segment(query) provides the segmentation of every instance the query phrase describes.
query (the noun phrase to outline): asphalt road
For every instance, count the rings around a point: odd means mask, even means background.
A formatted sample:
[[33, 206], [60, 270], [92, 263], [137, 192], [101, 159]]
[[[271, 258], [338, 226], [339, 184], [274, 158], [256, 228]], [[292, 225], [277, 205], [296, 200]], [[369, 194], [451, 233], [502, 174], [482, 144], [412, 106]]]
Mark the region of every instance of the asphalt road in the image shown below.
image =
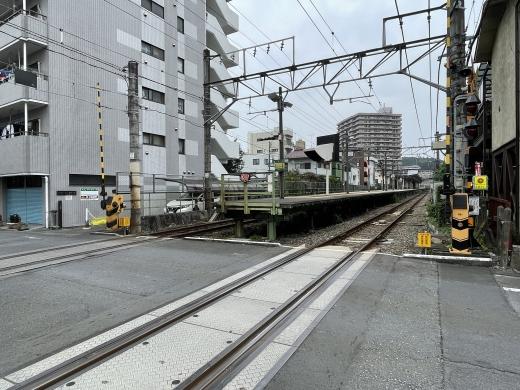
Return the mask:
[[33, 271], [0, 280], [0, 376], [7, 374], [142, 314], [254, 265], [285, 251], [288, 248], [181, 240], [162, 240], [103, 256], [98, 256]]
[[58, 230], [52, 231], [44, 229], [38, 229], [26, 231], [20, 231], [2, 228], [0, 231], [0, 256], [25, 251], [29, 251], [52, 247], [92, 241], [108, 239], [115, 236], [109, 235], [91, 234], [91, 230], [79, 228]]
[[373, 260], [276, 375], [266, 388], [270, 390], [308, 389], [520, 389], [520, 315], [514, 308], [517, 297], [509, 297], [489, 269], [443, 264], [379, 255]]

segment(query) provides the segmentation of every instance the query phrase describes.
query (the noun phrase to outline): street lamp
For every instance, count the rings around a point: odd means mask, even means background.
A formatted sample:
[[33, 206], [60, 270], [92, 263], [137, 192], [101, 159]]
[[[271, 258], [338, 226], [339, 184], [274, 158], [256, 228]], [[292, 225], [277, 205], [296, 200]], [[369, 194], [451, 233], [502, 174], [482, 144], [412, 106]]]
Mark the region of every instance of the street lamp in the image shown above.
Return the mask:
[[284, 172], [285, 168], [284, 155], [284, 145], [283, 122], [283, 114], [284, 108], [289, 108], [293, 106], [291, 102], [284, 101], [282, 93], [282, 87], [279, 87], [279, 91], [278, 94], [274, 93], [270, 93], [268, 96], [269, 99], [277, 104], [277, 109], [279, 113], [279, 159], [283, 165], [283, 169], [279, 171], [280, 193], [280, 199], [284, 199]]

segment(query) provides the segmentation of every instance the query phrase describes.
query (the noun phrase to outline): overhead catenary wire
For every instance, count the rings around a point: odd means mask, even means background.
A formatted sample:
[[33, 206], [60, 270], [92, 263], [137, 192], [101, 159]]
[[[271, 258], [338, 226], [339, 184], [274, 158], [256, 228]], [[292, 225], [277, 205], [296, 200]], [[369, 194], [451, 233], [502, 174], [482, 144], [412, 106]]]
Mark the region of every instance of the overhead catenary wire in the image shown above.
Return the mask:
[[[263, 36], [268, 40], [272, 42], [272, 38], [270, 37], [243, 13], [233, 4], [229, 4], [230, 8], [231, 8], [235, 11], [250, 24]], [[318, 105], [323, 108], [322, 102], [321, 102], [312, 95], [312, 93], [308, 93], [309, 98], [310, 98]], [[342, 116], [332, 104], [331, 109], [342, 119]], [[317, 91], [320, 96], [327, 98], [326, 94], [319, 89]], [[283, 55], [288, 59], [291, 60], [288, 54], [284, 51], [282, 51]], [[273, 60], [278, 66], [283, 67], [280, 63], [273, 58]], [[310, 103], [309, 105], [314, 111], [314, 108]], [[239, 33], [245, 36], [240, 30]], [[341, 119], [336, 119], [338, 123]], [[252, 42], [255, 43], [251, 39], [247, 38]]]
[[[302, 117], [298, 118], [304, 122], [308, 122], [306, 123], [310, 124], [308, 121], [308, 120]], [[266, 66], [263, 62], [258, 59], [257, 59], [259, 63], [266, 67]], [[321, 131], [322, 124], [319, 124], [318, 126], [318, 130]], [[322, 119], [323, 120], [327, 120], [325, 116], [325, 118], [320, 115], [320, 116]], [[311, 127], [315, 127], [316, 125], [311, 124]], [[280, 77], [277, 77], [277, 79], [281, 81]], [[295, 116], [297, 115], [292, 114]], [[250, 53], [249, 53], [250, 55], [252, 54]]]
[[[327, 44], [336, 56], [338, 56], [338, 54], [323, 33], [312, 17], [308, 12], [306, 8], [303, 5], [300, 0], [296, 0], [314, 26]], [[367, 95], [367, 94], [361, 87], [357, 81], [354, 81], [356, 85], [363, 95]], [[351, 78], [351, 79], [355, 79], [354, 78], [347, 66], [347, 68], [345, 69]], [[377, 110], [375, 106], [374, 106], [372, 102], [368, 101], [368, 102], [372, 107], [376, 112]]]
[[[313, 105], [309, 104], [309, 107], [313, 108], [314, 112], [315, 110], [323, 121], [331, 121], [331, 118], [329, 118], [325, 116], [323, 116], [323, 114], [318, 112], [317, 109], [316, 109], [311, 106]], [[260, 59], [256, 58], [257, 61], [262, 65], [267, 68], [267, 64], [266, 66]], [[242, 34], [254, 44], [256, 43], [253, 41], [244, 34]], [[282, 81], [279, 76], [275, 77], [281, 82]], [[279, 65], [279, 64], [273, 57], [273, 61]], [[262, 48], [261, 48], [265, 53], [266, 50]], [[251, 53], [247, 53], [251, 56], [253, 55]], [[305, 102], [307, 101], [303, 100], [301, 100]], [[309, 96], [311, 96], [310, 93]]]
[[[422, 127], [420, 122], [417, 104], [412, 79], [412, 78], [409, 74], [409, 80], [412, 96], [414, 106], [415, 110], [418, 127], [421, 137], [423, 137]], [[401, 33], [403, 43], [406, 43], [405, 38], [403, 26], [403, 22], [402, 17], [401, 18], [397, 0], [393, 0], [396, 8], [398, 18], [399, 16], [399, 21]], [[409, 61], [406, 46], [404, 50], [405, 52], [405, 57], [407, 65], [408, 66], [409, 65]]]
[[[341, 41], [336, 35], [334, 31], [331, 26], [324, 17], [323, 15], [315, 4], [313, 0], [309, 0], [313, 7], [316, 11], [320, 17], [321, 19], [329, 29], [330, 31], [332, 36], [336, 38], [336, 40], [342, 49], [345, 54], [349, 53], [348, 52], [346, 48], [343, 45]], [[383, 105], [376, 92], [374, 88], [371, 88], [371, 92], [373, 93], [377, 100], [380, 107], [384, 106]], [[359, 72], [359, 67], [358, 70]]]

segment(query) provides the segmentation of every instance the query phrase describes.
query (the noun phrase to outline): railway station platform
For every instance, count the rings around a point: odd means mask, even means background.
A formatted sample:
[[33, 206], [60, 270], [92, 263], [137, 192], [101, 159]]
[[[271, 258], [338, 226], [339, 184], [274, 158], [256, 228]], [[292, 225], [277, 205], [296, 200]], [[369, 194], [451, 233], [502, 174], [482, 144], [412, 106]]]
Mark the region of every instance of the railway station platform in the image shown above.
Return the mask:
[[[237, 235], [240, 236], [243, 229], [241, 220], [248, 217], [263, 218], [267, 219], [268, 225], [268, 239], [272, 241], [276, 239], [277, 224], [299, 215], [311, 226], [317, 223], [323, 226], [334, 223], [337, 216], [344, 218], [358, 214], [362, 211], [392, 203], [416, 193], [421, 190], [414, 189], [358, 191], [354, 192], [295, 196], [287, 196], [282, 199], [276, 195], [276, 187], [266, 182], [243, 183], [241, 188], [237, 186], [236, 182], [233, 182], [234, 189], [226, 189], [226, 185], [222, 185], [219, 205], [221, 211], [225, 216], [237, 220]], [[322, 222], [328, 219], [329, 223]]]

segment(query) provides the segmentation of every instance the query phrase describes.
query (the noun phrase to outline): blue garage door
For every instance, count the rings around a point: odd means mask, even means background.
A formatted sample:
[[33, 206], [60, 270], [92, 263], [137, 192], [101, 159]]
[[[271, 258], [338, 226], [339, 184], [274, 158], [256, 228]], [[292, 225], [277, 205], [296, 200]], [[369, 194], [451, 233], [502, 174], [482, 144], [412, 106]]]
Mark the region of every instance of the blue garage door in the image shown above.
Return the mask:
[[42, 187], [28, 187], [26, 188], [15, 188], [7, 189], [7, 213], [6, 218], [8, 221], [9, 215], [18, 214], [24, 223], [37, 224], [43, 224], [43, 194]]

